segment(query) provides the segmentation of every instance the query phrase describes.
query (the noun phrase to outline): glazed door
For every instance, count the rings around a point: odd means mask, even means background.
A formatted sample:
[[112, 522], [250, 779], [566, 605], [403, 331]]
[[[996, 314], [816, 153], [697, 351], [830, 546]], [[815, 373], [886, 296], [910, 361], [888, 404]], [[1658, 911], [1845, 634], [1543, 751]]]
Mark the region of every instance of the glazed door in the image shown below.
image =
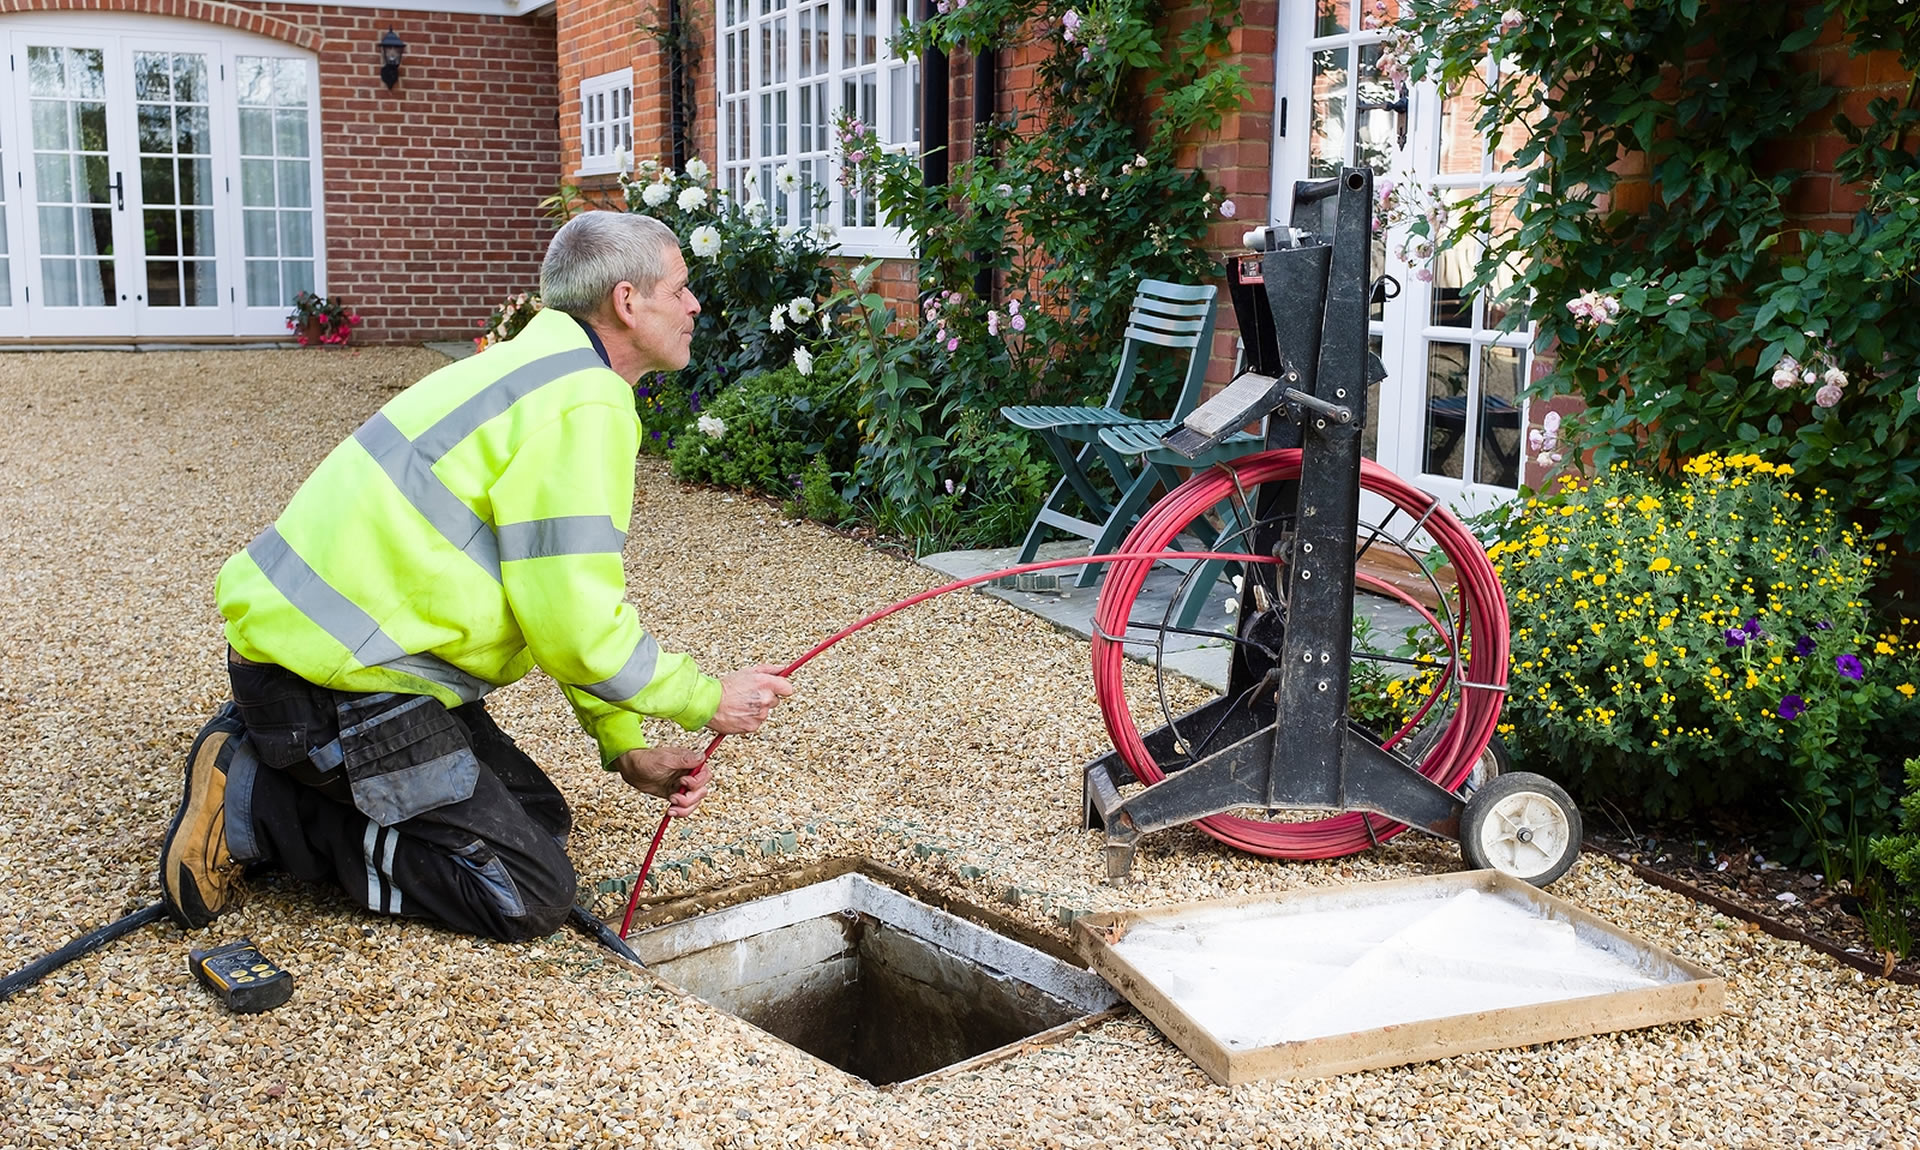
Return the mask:
[[[1456, 235], [1431, 254], [1420, 254], [1403, 227], [1387, 226], [1375, 231], [1373, 273], [1389, 275], [1401, 285], [1399, 297], [1372, 310], [1371, 339], [1390, 375], [1368, 395], [1365, 454], [1469, 514], [1514, 497], [1519, 482], [1530, 331], [1502, 331], [1506, 316], [1482, 297], [1464, 292], [1483, 239]], [[1379, 184], [1410, 181], [1446, 204], [1511, 186], [1510, 149], [1487, 146], [1474, 131], [1471, 99], [1441, 100], [1432, 85], [1406, 85], [1387, 59], [1382, 26], [1398, 16], [1398, 0], [1317, 0], [1316, 4], [1284, 5], [1276, 61], [1277, 103], [1273, 198], [1275, 213], [1286, 212], [1295, 180], [1332, 177], [1342, 165], [1369, 166]]]
[[0, 336], [136, 337], [281, 335], [296, 292], [324, 290], [313, 63], [256, 37], [207, 39], [178, 35], [171, 26], [115, 27], [94, 35], [51, 17], [16, 18], [3, 42], [14, 65], [0, 85], [0, 250]]

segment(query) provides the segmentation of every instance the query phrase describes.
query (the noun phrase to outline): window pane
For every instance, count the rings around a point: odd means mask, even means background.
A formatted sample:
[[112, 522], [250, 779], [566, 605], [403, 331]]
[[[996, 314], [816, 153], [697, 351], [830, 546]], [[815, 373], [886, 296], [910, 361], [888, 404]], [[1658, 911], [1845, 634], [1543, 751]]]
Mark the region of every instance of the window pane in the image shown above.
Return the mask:
[[75, 158], [76, 178], [80, 183], [79, 191], [83, 202], [104, 205], [112, 201], [112, 188], [108, 158], [103, 155], [84, 155]]
[[148, 210], [143, 213], [144, 225], [144, 248], [146, 254], [155, 256], [179, 254], [179, 238], [175, 211], [168, 209]]
[[178, 160], [179, 188], [179, 202], [183, 204], [195, 204], [204, 205], [212, 203], [213, 183], [210, 158], [192, 158]]
[[107, 134], [105, 105], [101, 103], [80, 102], [73, 104], [78, 145], [81, 150], [103, 152], [107, 150]]
[[198, 54], [179, 54], [174, 57], [174, 75], [175, 99], [183, 103], [206, 103], [209, 99], [206, 81], [206, 56]]
[[183, 255], [212, 256], [216, 254], [215, 247], [216, 232], [212, 210], [186, 210], [180, 212], [181, 248]]
[[1474, 125], [1480, 100], [1485, 92], [1484, 84], [1476, 73], [1463, 79], [1458, 90], [1447, 95], [1442, 102], [1438, 127], [1439, 135], [1438, 171], [1443, 175], [1477, 175], [1483, 171], [1484, 149], [1482, 140]]
[[240, 150], [243, 155], [256, 156], [271, 156], [273, 152], [273, 123], [271, 111], [263, 108], [243, 108], [239, 109]]
[[38, 200], [43, 203], [70, 202], [75, 198], [71, 167], [66, 154], [41, 154], [34, 157], [34, 163]]
[[281, 266], [282, 288], [285, 295], [285, 302], [290, 304], [294, 296], [302, 291], [312, 292], [315, 286], [312, 261], [284, 261]]
[[145, 157], [140, 161], [141, 181], [141, 197], [143, 202], [150, 205], [175, 203], [174, 161], [165, 157]]
[[1470, 345], [1434, 342], [1429, 345], [1428, 380], [1426, 415], [1426, 451], [1423, 472], [1456, 479], [1464, 478], [1463, 462], [1467, 417], [1467, 400]]
[[242, 181], [242, 204], [249, 207], [272, 207], [276, 202], [274, 160], [247, 159], [242, 161], [241, 167]]
[[1310, 177], [1321, 178], [1336, 175], [1340, 167], [1349, 161], [1352, 135], [1348, 115], [1348, 49], [1340, 48], [1315, 52], [1313, 59], [1312, 102], [1312, 122], [1310, 130]]
[[1317, 0], [1316, 5], [1315, 36], [1333, 35], [1345, 32], [1349, 29], [1348, 10], [1351, 0]]
[[306, 107], [309, 102], [307, 71], [307, 60], [277, 57], [274, 61], [273, 76], [273, 103], [279, 107]]
[[134, 81], [136, 98], [141, 101], [171, 102], [173, 95], [173, 89], [171, 73], [171, 57], [165, 54], [136, 52], [134, 56]]
[[139, 104], [138, 109], [138, 135], [141, 152], [149, 154], [162, 154], [171, 153], [174, 138], [173, 111], [169, 104]]
[[179, 154], [206, 155], [211, 152], [208, 118], [208, 110], [205, 106], [196, 105], [179, 107], [176, 112], [176, 143]]
[[282, 300], [279, 286], [278, 263], [271, 260], [249, 260], [246, 265], [247, 301], [249, 307], [269, 307], [281, 305]]
[[278, 180], [279, 202], [282, 207], [305, 207], [310, 205], [310, 165], [307, 161], [281, 160], [278, 164]]
[[236, 101], [243, 105], [263, 105], [269, 102], [271, 94], [271, 78], [266, 58], [254, 56], [241, 56], [236, 58]]
[[289, 109], [281, 108], [274, 113], [276, 133], [277, 155], [292, 157], [305, 157], [309, 154], [307, 113], [304, 108]]
[[280, 252], [282, 256], [309, 258], [313, 256], [311, 213], [286, 211], [279, 213]]
[[43, 259], [41, 263], [42, 277], [42, 291], [49, 307], [72, 307], [78, 305], [79, 296], [75, 261], [68, 259]]
[[70, 255], [74, 253], [76, 243], [72, 208], [64, 205], [52, 206], [43, 205], [38, 208], [38, 234], [41, 253], [55, 255]]
[[245, 242], [245, 254], [250, 257], [272, 257], [278, 254], [276, 213], [269, 211], [247, 211], [243, 213]]
[[181, 266], [183, 306], [202, 307], [218, 307], [218, 287], [216, 277], [216, 265], [211, 261], [184, 261]]
[[1523, 352], [1519, 349], [1487, 345], [1483, 350], [1479, 387], [1480, 398], [1479, 429], [1475, 466], [1477, 482], [1512, 488], [1517, 488], [1521, 436], [1518, 397], [1521, 387]]
[[155, 307], [180, 307], [181, 297], [178, 263], [171, 261], [148, 261], [146, 265], [148, 303]]
[[71, 148], [70, 119], [65, 101], [36, 100], [32, 102], [33, 140], [35, 149], [64, 150]]

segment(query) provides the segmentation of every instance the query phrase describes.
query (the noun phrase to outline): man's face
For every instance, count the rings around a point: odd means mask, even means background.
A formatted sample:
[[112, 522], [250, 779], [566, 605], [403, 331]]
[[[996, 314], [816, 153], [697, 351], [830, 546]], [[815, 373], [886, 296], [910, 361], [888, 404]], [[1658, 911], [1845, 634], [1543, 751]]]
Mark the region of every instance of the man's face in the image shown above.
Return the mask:
[[627, 284], [620, 286], [626, 294], [624, 301], [633, 348], [645, 363], [642, 372], [679, 370], [688, 364], [695, 319], [702, 308], [688, 285], [688, 271], [683, 257], [677, 247], [668, 251], [665, 270], [651, 293], [643, 293]]

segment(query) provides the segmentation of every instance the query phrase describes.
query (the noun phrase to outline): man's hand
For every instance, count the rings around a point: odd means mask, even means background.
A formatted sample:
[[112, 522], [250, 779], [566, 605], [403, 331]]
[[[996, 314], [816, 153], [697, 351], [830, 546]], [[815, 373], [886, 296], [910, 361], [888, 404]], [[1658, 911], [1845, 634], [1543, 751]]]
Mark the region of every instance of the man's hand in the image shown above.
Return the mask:
[[691, 813], [705, 797], [713, 775], [700, 750], [670, 747], [651, 747], [631, 750], [619, 756], [613, 765], [629, 785], [646, 794], [668, 799], [668, 815], [681, 818]]
[[707, 727], [715, 732], [728, 735], [752, 733], [767, 721], [773, 708], [783, 699], [794, 693], [794, 687], [789, 680], [777, 674], [778, 666], [765, 664], [734, 672], [721, 678], [722, 695], [720, 703]]

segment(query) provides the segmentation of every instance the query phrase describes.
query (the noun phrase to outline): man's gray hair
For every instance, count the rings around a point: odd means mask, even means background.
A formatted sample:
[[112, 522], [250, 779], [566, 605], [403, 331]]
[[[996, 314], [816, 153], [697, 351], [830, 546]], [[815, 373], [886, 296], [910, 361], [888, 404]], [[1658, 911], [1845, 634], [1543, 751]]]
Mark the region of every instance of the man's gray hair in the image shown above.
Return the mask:
[[679, 240], [669, 227], [651, 216], [613, 211], [589, 211], [574, 217], [561, 227], [551, 241], [540, 272], [540, 292], [545, 305], [582, 319], [599, 311], [619, 283], [627, 280], [643, 293], [652, 294], [667, 267], [666, 253], [679, 248]]

